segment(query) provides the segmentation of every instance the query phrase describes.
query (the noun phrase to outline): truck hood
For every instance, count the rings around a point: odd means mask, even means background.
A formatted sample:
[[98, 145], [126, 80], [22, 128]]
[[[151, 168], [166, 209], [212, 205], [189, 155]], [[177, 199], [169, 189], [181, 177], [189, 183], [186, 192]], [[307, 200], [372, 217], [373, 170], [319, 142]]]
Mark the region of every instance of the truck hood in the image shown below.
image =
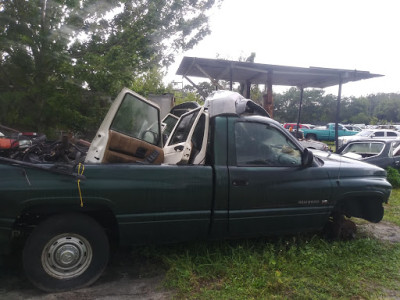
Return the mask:
[[382, 177], [386, 178], [386, 171], [380, 167], [364, 162], [342, 156], [341, 155], [323, 151], [313, 150], [314, 156], [322, 161], [323, 165], [322, 167], [327, 169], [329, 173], [332, 178], [339, 178], [352, 177], [369, 176]]

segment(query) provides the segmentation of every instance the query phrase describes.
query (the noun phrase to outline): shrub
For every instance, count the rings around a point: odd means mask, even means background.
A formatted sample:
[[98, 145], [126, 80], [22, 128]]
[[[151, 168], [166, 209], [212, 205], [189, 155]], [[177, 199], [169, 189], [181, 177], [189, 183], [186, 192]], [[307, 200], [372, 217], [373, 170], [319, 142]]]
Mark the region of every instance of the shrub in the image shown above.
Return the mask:
[[393, 167], [388, 167], [387, 170], [387, 180], [392, 184], [393, 188], [399, 188], [400, 186], [400, 175], [397, 169], [391, 168]]

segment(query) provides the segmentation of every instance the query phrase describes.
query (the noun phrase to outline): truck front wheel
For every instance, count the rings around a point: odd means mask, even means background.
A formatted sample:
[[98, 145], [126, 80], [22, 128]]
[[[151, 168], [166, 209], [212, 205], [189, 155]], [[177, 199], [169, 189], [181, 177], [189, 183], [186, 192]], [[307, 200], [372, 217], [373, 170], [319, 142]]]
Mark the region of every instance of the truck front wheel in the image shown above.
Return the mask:
[[52, 216], [38, 225], [28, 238], [23, 249], [23, 267], [28, 278], [36, 287], [47, 292], [58, 292], [85, 287], [96, 281], [100, 276], [107, 265], [109, 254], [109, 244], [107, 236], [102, 227], [92, 218], [79, 214], [65, 214]]

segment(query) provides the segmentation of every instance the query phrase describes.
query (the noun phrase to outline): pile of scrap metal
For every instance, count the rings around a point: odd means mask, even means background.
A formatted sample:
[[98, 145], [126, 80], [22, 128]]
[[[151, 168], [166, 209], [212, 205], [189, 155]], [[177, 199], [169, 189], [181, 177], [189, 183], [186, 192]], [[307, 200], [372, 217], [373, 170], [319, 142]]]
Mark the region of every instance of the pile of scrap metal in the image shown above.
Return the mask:
[[85, 159], [90, 143], [86, 141], [74, 138], [73, 136], [64, 134], [58, 141], [48, 141], [45, 135], [41, 135], [34, 132], [13, 132], [7, 136], [3, 134], [0, 134], [0, 157], [32, 163], [61, 163], [76, 164], [83, 161]]

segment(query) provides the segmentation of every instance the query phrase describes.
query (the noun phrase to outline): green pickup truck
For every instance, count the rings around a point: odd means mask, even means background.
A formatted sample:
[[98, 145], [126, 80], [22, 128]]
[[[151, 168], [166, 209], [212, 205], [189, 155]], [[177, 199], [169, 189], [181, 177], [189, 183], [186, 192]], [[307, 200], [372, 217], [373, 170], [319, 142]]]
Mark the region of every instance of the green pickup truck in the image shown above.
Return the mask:
[[294, 137], [277, 122], [267, 117], [263, 109], [250, 100], [228, 91], [215, 92], [204, 105], [189, 111], [179, 118], [168, 136], [163, 136], [158, 106], [125, 88], [115, 100], [92, 142], [84, 162], [76, 166], [33, 164], [2, 158], [0, 162], [0, 239], [2, 250], [10, 249], [14, 242], [23, 245], [22, 257], [25, 274], [35, 286], [45, 291], [64, 291], [90, 285], [99, 278], [107, 264], [112, 245], [137, 245], [149, 243], [169, 243], [189, 240], [263, 236], [321, 230], [327, 226], [335, 234], [340, 235], [345, 216], [362, 218], [372, 222], [379, 222], [383, 216], [383, 203], [388, 201], [391, 190], [384, 170], [375, 166], [345, 158], [328, 152], [312, 152], [302, 147]]
[[[335, 141], [335, 123], [328, 123], [327, 125], [310, 129], [306, 128], [302, 128], [303, 133], [305, 138], [308, 139], [323, 141]], [[358, 131], [354, 131], [346, 129], [342, 124], [338, 124], [338, 136], [349, 136], [354, 135], [358, 133]]]

